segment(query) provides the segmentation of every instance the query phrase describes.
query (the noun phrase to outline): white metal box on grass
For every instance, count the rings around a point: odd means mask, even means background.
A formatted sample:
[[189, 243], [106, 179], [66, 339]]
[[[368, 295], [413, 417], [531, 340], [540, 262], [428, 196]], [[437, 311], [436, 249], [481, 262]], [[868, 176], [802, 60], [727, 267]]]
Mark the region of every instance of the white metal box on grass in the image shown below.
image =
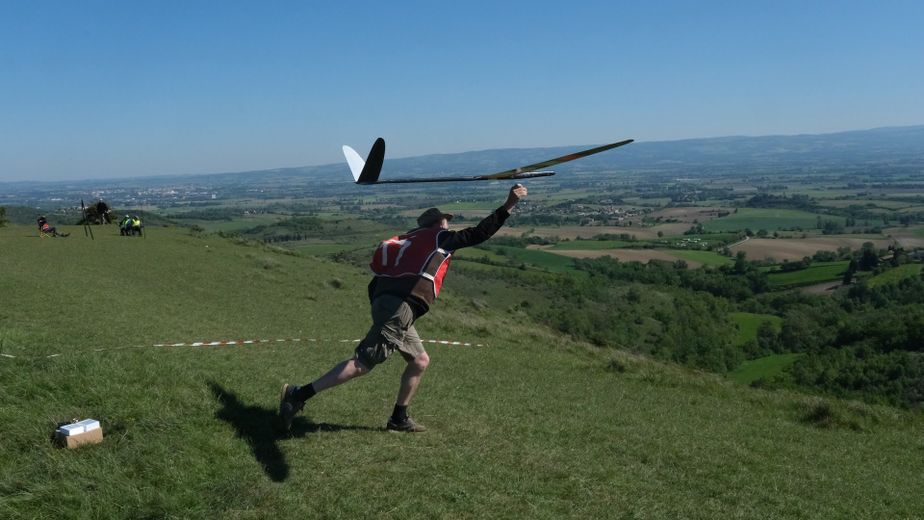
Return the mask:
[[84, 419], [86, 420], [60, 426], [55, 432], [55, 438], [57, 443], [62, 446], [70, 449], [87, 444], [96, 444], [102, 442], [103, 438], [103, 432], [99, 421], [94, 419]]

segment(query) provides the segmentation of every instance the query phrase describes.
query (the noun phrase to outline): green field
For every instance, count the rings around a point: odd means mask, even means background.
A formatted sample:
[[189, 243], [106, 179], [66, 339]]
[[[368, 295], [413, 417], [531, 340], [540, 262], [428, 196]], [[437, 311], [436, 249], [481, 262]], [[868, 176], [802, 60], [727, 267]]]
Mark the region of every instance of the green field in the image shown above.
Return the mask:
[[826, 199], [819, 200], [819, 205], [829, 207], [845, 208], [851, 206], [860, 206], [868, 208], [879, 208], [893, 210], [899, 210], [903, 208], [907, 208], [913, 204], [906, 201], [885, 200], [875, 199], [848, 199], [844, 200]]
[[554, 272], [574, 272], [573, 259], [545, 251], [506, 246], [488, 246], [500, 257], [505, 258], [507, 262], [514, 264], [522, 264]]
[[786, 272], [779, 272], [772, 270], [768, 271], [768, 279], [771, 287], [777, 288], [805, 286], [828, 281], [833, 281], [841, 279], [846, 271], [849, 261], [837, 261], [835, 262], [820, 262], [812, 263], [808, 268], [796, 271]]
[[770, 379], [784, 371], [804, 354], [791, 353], [789, 354], [776, 354], [763, 357], [745, 362], [735, 370], [729, 373], [728, 377], [734, 381], [741, 384], [750, 384], [759, 379]]
[[913, 264], [905, 264], [888, 270], [878, 275], [872, 277], [868, 279], [868, 285], [871, 287], [897, 282], [904, 278], [919, 276], [922, 271], [924, 264], [915, 263]]
[[730, 317], [736, 325], [738, 329], [738, 344], [744, 344], [757, 338], [758, 327], [764, 322], [769, 321], [779, 330], [782, 323], [782, 318], [769, 314], [761, 314], [742, 312], [730, 313]]
[[465, 248], [456, 252], [453, 256], [454, 259], [478, 260], [485, 259], [491, 262], [505, 264], [509, 262], [510, 258], [504, 255], [500, 255], [495, 251], [484, 246], [479, 247]]
[[[392, 359], [363, 378], [315, 397], [287, 434], [275, 428], [276, 393], [283, 382], [306, 382], [347, 356], [369, 325], [366, 270], [346, 264], [164, 227], [144, 240], [101, 235], [91, 242], [74, 226], [71, 238], [39, 240], [28, 226], [0, 227], [0, 296], [0, 424], [0, 517], [5, 518], [663, 518], [912, 518], [924, 510], [920, 481], [924, 458], [908, 455], [921, 447], [922, 415], [896, 409], [744, 387], [723, 378], [573, 341], [519, 314], [501, 312], [503, 299], [480, 311], [447, 287], [441, 299], [416, 326], [424, 338], [457, 339], [487, 344], [483, 347], [428, 346], [433, 361], [410, 412], [431, 430], [421, 435], [395, 435], [384, 432], [402, 369], [401, 359]], [[107, 438], [102, 444], [71, 451], [54, 447], [49, 438], [57, 423], [87, 416], [101, 420]], [[228, 347], [152, 347], [153, 343], [250, 338], [272, 340], [264, 344]], [[805, 419], [822, 406], [861, 426], [818, 428]], [[274, 339], [295, 337], [320, 341], [276, 343]]]
[[733, 260], [727, 257], [711, 251], [686, 250], [682, 249], [673, 249], [668, 250], [670, 254], [686, 260], [698, 262], [706, 266], [719, 266], [733, 263]]
[[704, 229], [711, 232], [739, 231], [750, 228], [754, 233], [761, 229], [769, 231], [797, 228], [808, 230], [817, 228], [817, 220], [819, 216], [826, 221], [834, 221], [844, 224], [844, 218], [835, 216], [817, 214], [799, 210], [783, 209], [739, 208], [737, 212], [724, 217], [711, 220], [703, 224]]

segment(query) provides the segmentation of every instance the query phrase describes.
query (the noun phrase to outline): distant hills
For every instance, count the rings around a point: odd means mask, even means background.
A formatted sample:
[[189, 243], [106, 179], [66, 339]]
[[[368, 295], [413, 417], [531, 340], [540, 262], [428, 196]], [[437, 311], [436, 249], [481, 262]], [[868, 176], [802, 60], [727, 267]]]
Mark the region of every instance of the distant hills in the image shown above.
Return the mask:
[[[637, 142], [624, 147], [557, 167], [557, 172], [620, 169], [674, 171], [678, 172], [711, 169], [746, 167], [757, 170], [855, 167], [870, 164], [887, 164], [896, 168], [924, 168], [924, 125], [901, 127], [892, 127], [824, 134], [761, 136], [757, 137], [737, 136], [666, 141]], [[561, 155], [603, 143], [587, 143], [582, 145], [536, 148], [494, 149], [448, 154], [438, 154], [399, 158], [386, 158], [381, 177], [444, 174], [472, 174], [489, 173]], [[316, 166], [211, 175], [212, 179], [246, 183], [309, 177], [322, 181], [342, 182], [351, 178], [345, 162]], [[610, 141], [634, 137], [629, 133], [608, 136]]]
[[[574, 170], [671, 168], [675, 169], [747, 165], [753, 167], [765, 167], [783, 164], [793, 166], [826, 163], [830, 165], [888, 161], [893, 162], [915, 161], [924, 163], [924, 125], [908, 127], [895, 127], [827, 134], [753, 137], [739, 136], [666, 141], [638, 142], [611, 152], [607, 152], [558, 167], [560, 171]], [[383, 178], [390, 170], [412, 175], [429, 171], [472, 173], [499, 170], [545, 158], [560, 155], [595, 144], [547, 148], [487, 150], [386, 160]], [[627, 134], [611, 136], [612, 141], [632, 136]]]
[[[870, 165], [924, 172], [924, 125], [918, 125], [821, 134], [759, 136], [736, 136], [664, 141], [636, 142], [628, 146], [559, 166], [556, 171], [579, 171], [632, 170], [683, 173], [746, 167], [752, 170], [778, 171], [782, 169], [826, 169]], [[603, 143], [586, 143], [567, 146], [536, 148], [495, 149], [399, 158], [386, 157], [382, 177], [442, 174], [474, 174], [489, 173], [561, 155]], [[352, 179], [346, 162], [323, 165], [212, 174], [152, 177], [95, 181], [109, 185], [153, 186], [173, 182], [249, 185], [271, 185], [296, 181], [343, 182]], [[606, 136], [608, 142], [635, 137], [628, 131]], [[23, 188], [36, 183], [17, 182], [5, 184], [10, 188]], [[61, 181], [60, 185], [77, 184], [81, 181]]]

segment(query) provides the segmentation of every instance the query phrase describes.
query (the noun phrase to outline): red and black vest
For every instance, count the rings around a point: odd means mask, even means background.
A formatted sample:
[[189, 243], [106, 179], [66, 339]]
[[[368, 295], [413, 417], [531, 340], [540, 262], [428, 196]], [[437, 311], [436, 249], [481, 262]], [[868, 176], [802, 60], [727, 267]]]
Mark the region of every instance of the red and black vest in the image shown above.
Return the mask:
[[439, 236], [446, 230], [430, 228], [421, 228], [399, 236], [392, 237], [381, 242], [373, 255], [370, 267], [386, 286], [401, 288], [404, 296], [416, 296], [429, 304], [438, 297], [444, 278], [450, 264], [452, 252], [439, 248]]

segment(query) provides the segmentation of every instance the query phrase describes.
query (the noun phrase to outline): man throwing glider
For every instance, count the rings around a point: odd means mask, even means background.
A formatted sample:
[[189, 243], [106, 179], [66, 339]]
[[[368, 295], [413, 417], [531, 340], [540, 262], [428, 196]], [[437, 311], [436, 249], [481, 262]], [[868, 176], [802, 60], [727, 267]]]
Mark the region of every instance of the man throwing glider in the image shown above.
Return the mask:
[[403, 372], [393, 412], [387, 423], [387, 430], [397, 432], [424, 432], [426, 428], [409, 417], [408, 408], [430, 360], [414, 326], [415, 321], [425, 314], [438, 295], [453, 253], [458, 249], [477, 245], [487, 240], [501, 228], [517, 203], [528, 194], [525, 186], [517, 184], [511, 188], [504, 204], [475, 226], [458, 231], [448, 230], [448, 223], [452, 216], [431, 207], [417, 218], [418, 227], [404, 234], [383, 241], [376, 250], [370, 265], [375, 275], [368, 286], [373, 324], [365, 337], [356, 348], [352, 357], [338, 364], [312, 383], [302, 386], [283, 384], [278, 411], [286, 429], [290, 429], [293, 418], [304, 406], [306, 401], [323, 391], [368, 373], [377, 365], [384, 361], [397, 350], [408, 364]]

